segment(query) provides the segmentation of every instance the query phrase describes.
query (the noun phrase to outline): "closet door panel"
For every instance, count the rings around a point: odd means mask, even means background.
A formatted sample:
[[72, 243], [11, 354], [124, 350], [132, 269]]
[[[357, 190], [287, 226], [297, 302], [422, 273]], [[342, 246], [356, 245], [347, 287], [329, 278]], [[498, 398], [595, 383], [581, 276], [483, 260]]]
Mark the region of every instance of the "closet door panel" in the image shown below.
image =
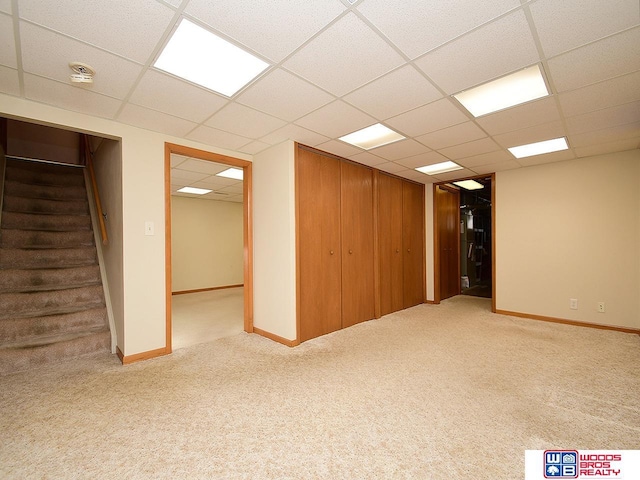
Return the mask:
[[425, 268], [424, 247], [425, 238], [424, 223], [424, 186], [409, 182], [402, 182], [403, 209], [403, 297], [404, 309], [424, 302], [424, 272]]
[[403, 309], [403, 226], [402, 222], [403, 214], [403, 195], [402, 180], [383, 174], [378, 175], [378, 227], [380, 286], [380, 314], [385, 315]]
[[373, 175], [370, 169], [349, 163], [343, 162], [341, 166], [341, 212], [342, 234], [342, 324], [343, 328], [374, 318], [374, 304], [375, 298], [374, 283]]

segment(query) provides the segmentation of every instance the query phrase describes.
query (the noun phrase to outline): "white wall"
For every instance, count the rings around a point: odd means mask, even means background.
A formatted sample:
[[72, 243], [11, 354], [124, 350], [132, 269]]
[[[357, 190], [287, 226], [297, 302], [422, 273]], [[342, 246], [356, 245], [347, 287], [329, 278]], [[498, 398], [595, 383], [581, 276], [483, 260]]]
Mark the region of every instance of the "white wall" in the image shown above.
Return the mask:
[[243, 203], [171, 196], [172, 216], [172, 292], [243, 284], [244, 251], [243, 246]]
[[[606, 325], [640, 328], [640, 149], [496, 173], [496, 245], [497, 309]], [[569, 298], [578, 298], [578, 310], [569, 309]], [[605, 301], [606, 313], [598, 313], [596, 307], [599, 301]]]
[[296, 277], [295, 238], [295, 195], [294, 142], [288, 141], [271, 148], [255, 156], [253, 169], [254, 283], [254, 326], [289, 340], [295, 340], [297, 335], [296, 326]]

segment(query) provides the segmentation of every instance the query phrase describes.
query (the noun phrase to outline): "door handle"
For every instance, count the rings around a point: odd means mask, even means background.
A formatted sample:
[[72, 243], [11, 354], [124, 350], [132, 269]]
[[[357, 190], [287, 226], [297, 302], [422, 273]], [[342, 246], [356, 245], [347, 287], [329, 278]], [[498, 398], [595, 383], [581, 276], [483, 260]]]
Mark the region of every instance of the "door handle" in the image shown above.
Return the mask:
[[329, 255], [334, 255], [334, 251], [332, 250], [331, 249], [329, 253], [331, 254]]
[[350, 254], [354, 253], [353, 252], [350, 248], [349, 253]]

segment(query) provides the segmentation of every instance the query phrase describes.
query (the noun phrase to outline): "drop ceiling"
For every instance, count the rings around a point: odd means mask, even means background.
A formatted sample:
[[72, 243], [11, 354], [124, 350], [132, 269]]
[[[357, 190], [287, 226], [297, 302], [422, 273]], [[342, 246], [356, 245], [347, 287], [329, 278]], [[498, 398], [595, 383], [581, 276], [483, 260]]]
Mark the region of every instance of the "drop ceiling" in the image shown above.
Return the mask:
[[[217, 174], [230, 168], [229, 165], [212, 162], [176, 154], [171, 154], [171, 195], [200, 199], [243, 203], [243, 181], [219, 176]], [[186, 186], [212, 190], [204, 195], [198, 195], [178, 192], [178, 190]]]
[[[446, 1], [404, 0], [331, 0], [303, 2], [284, 0], [112, 0], [108, 2], [93, 0], [0, 0], [0, 92], [252, 155], [288, 138], [407, 178], [427, 183], [640, 147], [640, 2], [636, 0], [450, 0]], [[154, 62], [181, 19], [186, 18], [258, 56], [270, 65], [264, 73], [229, 99], [152, 68]], [[542, 65], [552, 96], [475, 119], [452, 98], [452, 94], [535, 64]], [[379, 122], [405, 135], [408, 139], [366, 151], [340, 141], [338, 137]], [[566, 136], [570, 150], [516, 160], [506, 148]], [[70, 84], [69, 61], [85, 62], [97, 71], [93, 85]], [[415, 171], [415, 167], [452, 160], [465, 169], [433, 178]], [[187, 158], [176, 169], [188, 171]], [[191, 182], [204, 183], [211, 175]]]

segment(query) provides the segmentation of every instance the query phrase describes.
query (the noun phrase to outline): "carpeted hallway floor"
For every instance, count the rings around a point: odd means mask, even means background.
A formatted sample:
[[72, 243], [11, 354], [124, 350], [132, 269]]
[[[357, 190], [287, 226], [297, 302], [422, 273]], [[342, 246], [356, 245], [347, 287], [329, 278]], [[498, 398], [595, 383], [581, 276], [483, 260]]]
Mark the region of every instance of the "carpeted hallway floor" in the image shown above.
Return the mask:
[[58, 365], [0, 378], [0, 479], [50, 478], [203, 479], [511, 479], [524, 477], [524, 449], [638, 449], [640, 432], [640, 336], [491, 315], [487, 299], [459, 296], [437, 306], [423, 305], [322, 337], [290, 349], [255, 335], [243, 334], [179, 350], [171, 356], [122, 367], [114, 356], [86, 358], [71, 365]]

